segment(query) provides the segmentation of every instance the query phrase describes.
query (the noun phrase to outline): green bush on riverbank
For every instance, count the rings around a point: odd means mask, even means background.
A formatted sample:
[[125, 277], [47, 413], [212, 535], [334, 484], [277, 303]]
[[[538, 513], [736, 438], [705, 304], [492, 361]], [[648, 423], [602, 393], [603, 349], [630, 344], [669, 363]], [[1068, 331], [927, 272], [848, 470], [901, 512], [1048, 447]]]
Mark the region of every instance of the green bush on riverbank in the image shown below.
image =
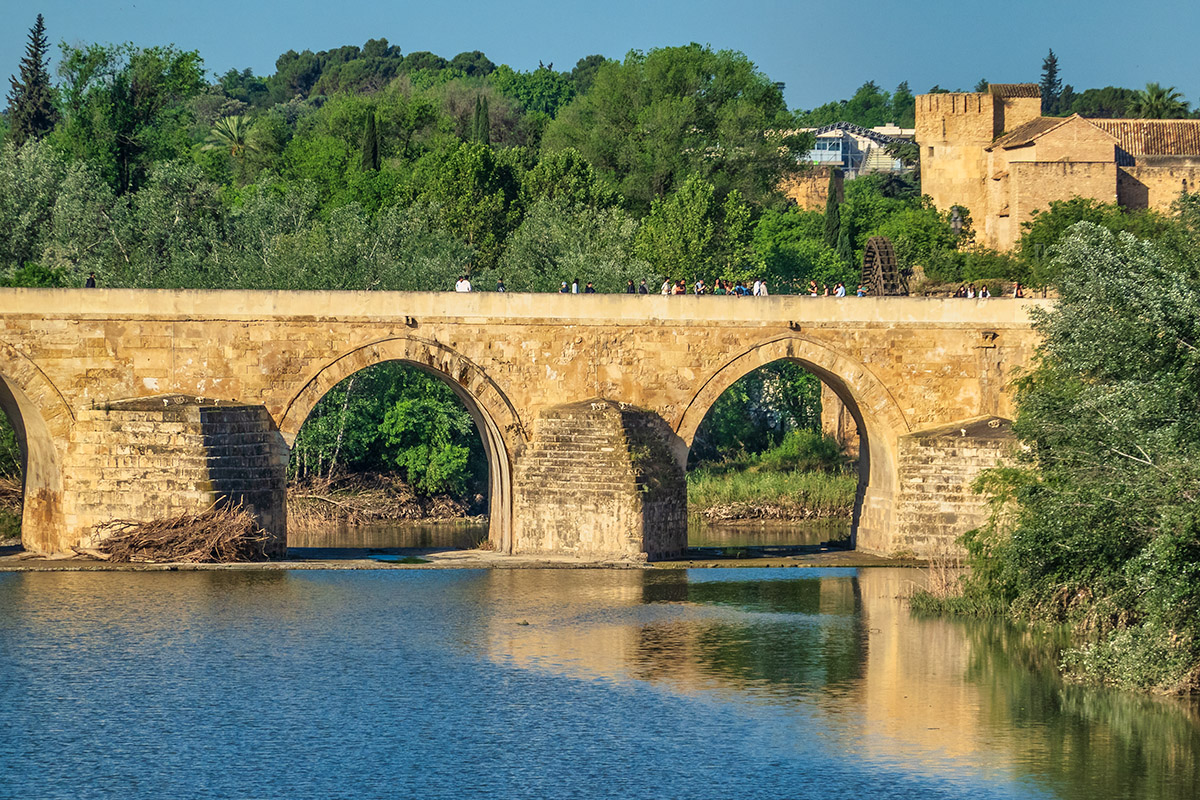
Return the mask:
[[1200, 235], [1200, 197], [1190, 194], [1178, 203], [1174, 233], [1151, 242], [1082, 222], [1058, 245], [1055, 265], [1060, 301], [1052, 311], [1038, 314], [1035, 323], [1044, 340], [1037, 366], [1019, 381], [1015, 431], [1025, 449], [1021, 464], [985, 474], [979, 487], [992, 496], [995, 510], [990, 524], [965, 536], [972, 571], [959, 598], [919, 597], [915, 607], [981, 615], [999, 612], [1022, 618], [1071, 626], [1077, 645], [1065, 653], [1062, 666], [1069, 678], [1174, 693], [1200, 690], [1200, 264], [1194, 254]]

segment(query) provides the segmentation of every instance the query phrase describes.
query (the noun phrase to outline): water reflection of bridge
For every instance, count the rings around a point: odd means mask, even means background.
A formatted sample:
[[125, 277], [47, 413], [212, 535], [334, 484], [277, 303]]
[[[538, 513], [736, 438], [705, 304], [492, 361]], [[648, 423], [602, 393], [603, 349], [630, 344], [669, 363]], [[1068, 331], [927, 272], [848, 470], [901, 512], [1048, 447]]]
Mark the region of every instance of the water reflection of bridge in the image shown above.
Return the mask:
[[[1075, 797], [1179, 797], [1179, 786], [1200, 785], [1200, 708], [1062, 684], [1054, 675], [1055, 650], [1032, 634], [1000, 623], [914, 618], [901, 600], [922, 577], [915, 569], [815, 570], [797, 581], [756, 569], [738, 570], [736, 578], [716, 569], [606, 573], [495, 571], [482, 578], [488, 595], [519, 599], [489, 623], [486, 647], [491, 657], [517, 666], [615, 682], [646, 681], [680, 694], [710, 693], [728, 700], [811, 705], [827, 725], [847, 737], [862, 756], [909, 765], [936, 774], [947, 760], [969, 760], [981, 769], [1029, 770]], [[566, 582], [573, 586], [565, 603], [558, 590]]]

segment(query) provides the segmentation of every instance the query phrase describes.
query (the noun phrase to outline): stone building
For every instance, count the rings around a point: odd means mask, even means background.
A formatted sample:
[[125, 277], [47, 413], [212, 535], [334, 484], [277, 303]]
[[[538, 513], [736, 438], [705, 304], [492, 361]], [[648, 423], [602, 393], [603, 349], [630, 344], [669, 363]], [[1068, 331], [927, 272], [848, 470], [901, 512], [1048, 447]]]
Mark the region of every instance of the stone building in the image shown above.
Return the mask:
[[1133, 208], [1167, 210], [1182, 192], [1200, 189], [1200, 120], [1140, 120], [1043, 117], [1039, 88], [1037, 84], [992, 84], [987, 92], [920, 95], [916, 101], [916, 138], [920, 147], [923, 190], [940, 210], [962, 205], [970, 211], [978, 244], [1002, 250], [1010, 249], [1020, 237], [1022, 223], [1031, 220], [1034, 211], [1047, 209], [1051, 201], [1083, 197]]
[[842, 180], [851, 180], [864, 174], [909, 172], [913, 169], [887, 153], [886, 146], [892, 142], [912, 140], [915, 131], [890, 125], [868, 129], [846, 122], [839, 122], [819, 128], [804, 128], [799, 131], [815, 135], [814, 147], [801, 160], [811, 166], [803, 172], [784, 181], [780, 188], [786, 197], [802, 209], [823, 211], [828, 197], [831, 173], [838, 172], [835, 182], [841, 202]]

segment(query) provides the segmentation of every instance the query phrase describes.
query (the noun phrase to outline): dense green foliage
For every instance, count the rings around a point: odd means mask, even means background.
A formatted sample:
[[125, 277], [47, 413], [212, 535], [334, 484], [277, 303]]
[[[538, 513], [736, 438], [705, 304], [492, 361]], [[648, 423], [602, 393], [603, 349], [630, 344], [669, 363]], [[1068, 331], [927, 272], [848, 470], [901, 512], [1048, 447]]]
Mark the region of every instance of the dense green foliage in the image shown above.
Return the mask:
[[563, 109], [545, 131], [544, 146], [550, 151], [572, 148], [578, 150], [635, 211], [649, 211], [652, 202], [682, 187], [689, 176], [711, 183], [719, 199], [735, 189], [751, 202], [759, 203], [775, 194], [781, 178], [799, 169], [796, 157], [807, 151], [812, 137], [791, 132], [797, 123], [784, 104], [781, 91], [742, 54], [693, 45], [630, 53], [622, 63], [610, 62], [599, 66], [589, 90]]
[[330, 477], [340, 472], [398, 470], [413, 488], [425, 494], [450, 493], [460, 495], [470, 490], [480, 491], [486, 481], [486, 459], [471, 417], [446, 383], [405, 364], [390, 362], [370, 367], [344, 380], [326, 394], [316, 405], [294, 443], [289, 471], [295, 478]]
[[735, 383], [721, 395], [706, 416], [696, 434], [689, 459], [690, 463], [723, 461], [756, 455], [779, 445], [789, 432], [820, 430], [820, 381], [795, 363], [780, 361], [757, 369]]
[[1061, 297], [1053, 311], [1038, 315], [1036, 324], [1045, 341], [1036, 367], [1019, 384], [1019, 413], [1014, 427], [1026, 451], [1023, 465], [991, 473], [983, 483], [1000, 509], [991, 524], [967, 537], [974, 572], [967, 586], [968, 604], [1073, 624], [1084, 642], [1065, 656], [1068, 672], [1091, 680], [1168, 690], [1194, 689], [1200, 686], [1200, 266], [1193, 254], [1198, 239], [1200, 198], [1186, 197], [1173, 224], [1176, 234], [1192, 242], [1186, 249], [1155, 243], [1088, 222], [1077, 223], [1054, 247], [1054, 285]]
[[1016, 252], [1019, 263], [1019, 275], [1025, 283], [1038, 286], [1057, 284], [1060, 280], [1060, 261], [1054, 257], [1058, 243], [1076, 223], [1087, 222], [1117, 233], [1124, 232], [1174, 248], [1185, 246], [1179, 225], [1168, 215], [1153, 211], [1124, 209], [1114, 203], [1108, 205], [1089, 198], [1076, 197], [1066, 201], [1052, 201], [1048, 209], [1034, 211], [1032, 220], [1024, 224]]

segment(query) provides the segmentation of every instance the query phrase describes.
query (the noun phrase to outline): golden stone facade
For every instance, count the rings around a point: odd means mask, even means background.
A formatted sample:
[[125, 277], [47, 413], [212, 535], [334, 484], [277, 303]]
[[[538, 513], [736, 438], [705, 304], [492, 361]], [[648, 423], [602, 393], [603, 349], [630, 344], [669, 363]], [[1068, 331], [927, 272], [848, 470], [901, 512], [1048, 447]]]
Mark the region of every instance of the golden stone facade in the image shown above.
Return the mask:
[[[1011, 374], [1030, 363], [1038, 340], [1027, 315], [1034, 301], [915, 298], [693, 297], [495, 293], [237, 292], [0, 289], [0, 403], [16, 427], [26, 455], [25, 542], [32, 549], [60, 552], [89, 541], [96, 525], [138, 509], [148, 518], [165, 512], [170, 492], [200, 507], [223, 493], [258, 498], [260, 516], [282, 541], [286, 529], [280, 484], [290, 445], [316, 402], [339, 381], [372, 364], [401, 360], [440, 377], [454, 389], [476, 421], [489, 459], [492, 544], [502, 552], [566, 552], [585, 557], [656, 558], [679, 550], [685, 489], [680, 478], [695, 431], [718, 397], [743, 375], [783, 358], [812, 370], [845, 404], [861, 436], [861, 481], [855, 519], [858, 548], [880, 554], [946, 543], [981, 520], [975, 503], [932, 496], [919, 479], [900, 480], [905, 438], [944, 426], [1012, 415]], [[942, 445], [922, 450], [918, 477], [935, 469], [941, 485], [966, 486], [983, 463], [976, 447], [968, 459]], [[200, 403], [199, 414], [162, 412], [181, 398]], [[902, 520], [916, 520], [923, 530], [901, 531]], [[216, 400], [228, 407], [203, 411]]]
[[1052, 201], [1082, 197], [1132, 208], [1167, 210], [1182, 192], [1200, 189], [1200, 120], [1130, 120], [1042, 117], [1039, 87], [1035, 84], [992, 84], [987, 92], [920, 95], [916, 101], [916, 138], [920, 147], [923, 190], [942, 211], [959, 205], [970, 210], [978, 244], [1001, 250], [1010, 250], [1020, 237], [1022, 224], [1031, 220], [1035, 211], [1047, 209]]

